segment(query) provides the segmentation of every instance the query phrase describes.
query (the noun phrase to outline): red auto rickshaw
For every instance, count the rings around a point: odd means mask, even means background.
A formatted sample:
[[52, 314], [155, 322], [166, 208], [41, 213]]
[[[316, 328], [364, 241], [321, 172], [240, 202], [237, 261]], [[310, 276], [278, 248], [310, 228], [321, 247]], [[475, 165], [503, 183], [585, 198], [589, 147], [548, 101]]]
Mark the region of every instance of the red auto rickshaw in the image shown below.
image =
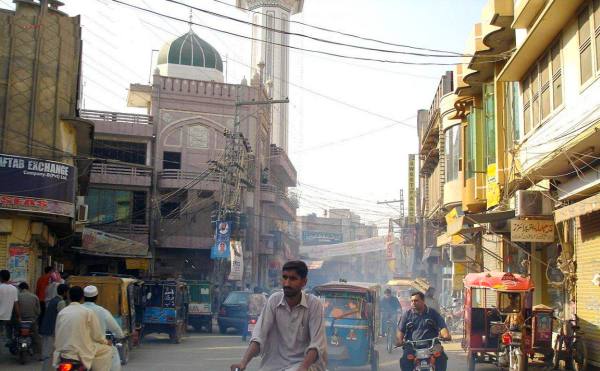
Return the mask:
[[527, 370], [528, 360], [528, 355], [533, 352], [532, 339], [530, 327], [525, 324], [532, 316], [532, 301], [534, 285], [530, 278], [517, 274], [502, 272], [469, 273], [464, 280], [464, 296], [465, 300], [464, 321], [464, 336], [462, 342], [462, 346], [467, 353], [468, 371], [474, 371], [477, 363], [492, 363], [498, 366], [520, 371]]

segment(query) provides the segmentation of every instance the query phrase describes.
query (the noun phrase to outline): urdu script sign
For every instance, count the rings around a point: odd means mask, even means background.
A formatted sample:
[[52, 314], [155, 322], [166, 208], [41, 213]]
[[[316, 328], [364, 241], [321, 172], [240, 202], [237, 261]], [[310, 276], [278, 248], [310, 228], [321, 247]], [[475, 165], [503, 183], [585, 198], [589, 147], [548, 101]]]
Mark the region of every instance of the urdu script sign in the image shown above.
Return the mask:
[[555, 235], [554, 232], [555, 225], [553, 220], [525, 220], [513, 219], [511, 222], [511, 240], [515, 242], [538, 242], [549, 243], [554, 242]]

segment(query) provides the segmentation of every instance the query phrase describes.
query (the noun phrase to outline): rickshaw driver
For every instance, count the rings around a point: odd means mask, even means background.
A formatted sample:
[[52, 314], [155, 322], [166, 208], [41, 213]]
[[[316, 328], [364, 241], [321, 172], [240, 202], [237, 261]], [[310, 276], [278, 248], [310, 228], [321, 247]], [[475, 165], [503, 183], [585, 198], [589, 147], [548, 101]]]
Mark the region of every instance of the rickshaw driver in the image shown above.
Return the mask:
[[[411, 309], [404, 313], [400, 322], [396, 336], [396, 346], [401, 347], [407, 339], [412, 341], [433, 339], [439, 336], [446, 341], [451, 340], [451, 335], [443, 318], [436, 310], [425, 305], [425, 297], [423, 293], [419, 292], [415, 292], [411, 294]], [[402, 371], [411, 371], [415, 368], [412, 361], [408, 359], [408, 354], [405, 350], [400, 361], [400, 367]], [[435, 367], [436, 371], [446, 371], [448, 358], [444, 351], [441, 356], [436, 358], [436, 362]], [[428, 324], [428, 320], [433, 321], [435, 327]], [[406, 328], [410, 322], [413, 326], [410, 330]]]

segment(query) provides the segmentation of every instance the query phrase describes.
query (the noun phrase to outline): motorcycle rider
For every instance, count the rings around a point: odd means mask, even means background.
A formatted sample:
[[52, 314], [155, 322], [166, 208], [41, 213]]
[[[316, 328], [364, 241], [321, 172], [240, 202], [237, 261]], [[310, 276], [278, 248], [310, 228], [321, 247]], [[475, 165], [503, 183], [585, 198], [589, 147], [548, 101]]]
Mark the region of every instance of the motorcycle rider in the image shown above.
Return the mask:
[[40, 333], [42, 336], [42, 356], [43, 360], [42, 371], [47, 371], [51, 370], [52, 356], [54, 349], [54, 335], [56, 320], [58, 313], [67, 306], [67, 299], [69, 287], [67, 284], [60, 284], [57, 289], [57, 294], [53, 299], [46, 303], [46, 309], [41, 322]]
[[29, 285], [25, 282], [21, 282], [18, 286], [19, 290], [19, 294], [18, 298], [21, 317], [21, 321], [31, 321], [32, 323], [31, 331], [32, 347], [34, 352], [34, 356], [39, 360], [41, 360], [41, 338], [39, 334], [38, 320], [41, 313], [40, 304], [38, 297], [29, 291]]
[[[413, 292], [411, 295], [411, 309], [404, 313], [399, 325], [396, 337], [396, 346], [402, 346], [408, 340], [413, 341], [431, 339], [439, 337], [446, 341], [451, 340], [451, 336], [449, 331], [443, 318], [436, 310], [425, 305], [425, 295], [421, 292]], [[400, 363], [400, 367], [402, 371], [412, 371], [414, 367], [413, 361], [408, 359], [408, 352], [404, 350]], [[435, 366], [436, 371], [446, 371], [448, 358], [444, 351], [438, 358], [437, 356]], [[408, 323], [412, 324], [409, 329]], [[431, 322], [435, 325], [431, 327]]]
[[388, 322], [393, 322], [394, 326], [397, 324], [398, 319], [398, 315], [401, 314], [401, 307], [398, 299], [396, 296], [392, 296], [392, 292], [390, 288], [386, 288], [384, 292], [384, 297], [380, 300], [381, 322], [380, 336], [385, 336], [387, 330]]
[[[125, 337], [124, 333], [110, 312], [101, 306], [96, 304], [99, 292], [96, 286], [92, 285], [89, 285], [84, 288], [84, 307], [94, 312], [97, 316], [103, 332], [104, 334], [108, 330], [114, 335], [115, 339], [121, 339]], [[113, 355], [112, 360], [111, 371], [121, 371], [121, 360], [117, 349], [113, 343], [112, 348]]]

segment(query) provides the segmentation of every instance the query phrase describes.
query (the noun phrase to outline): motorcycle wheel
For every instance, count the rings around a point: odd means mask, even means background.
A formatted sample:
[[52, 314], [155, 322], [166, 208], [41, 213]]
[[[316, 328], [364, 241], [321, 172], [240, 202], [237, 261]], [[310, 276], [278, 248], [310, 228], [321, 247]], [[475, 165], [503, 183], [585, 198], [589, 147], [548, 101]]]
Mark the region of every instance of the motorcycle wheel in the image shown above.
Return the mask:
[[573, 345], [572, 349], [572, 353], [570, 358], [571, 360], [571, 368], [575, 371], [586, 371], [587, 367], [587, 349], [584, 342], [580, 340], [576, 340]]
[[123, 346], [120, 352], [121, 364], [121, 365], [125, 365], [128, 363], [130, 354], [130, 341], [131, 340], [127, 339], [123, 342]]
[[371, 359], [371, 371], [379, 371], [379, 352], [376, 350], [374, 350]]
[[528, 359], [526, 354], [514, 355], [516, 354], [511, 354], [512, 360], [510, 364], [509, 369], [511, 371], [527, 371], [528, 369]]
[[28, 354], [28, 350], [19, 350], [18, 359], [20, 364], [23, 365], [27, 362]]

